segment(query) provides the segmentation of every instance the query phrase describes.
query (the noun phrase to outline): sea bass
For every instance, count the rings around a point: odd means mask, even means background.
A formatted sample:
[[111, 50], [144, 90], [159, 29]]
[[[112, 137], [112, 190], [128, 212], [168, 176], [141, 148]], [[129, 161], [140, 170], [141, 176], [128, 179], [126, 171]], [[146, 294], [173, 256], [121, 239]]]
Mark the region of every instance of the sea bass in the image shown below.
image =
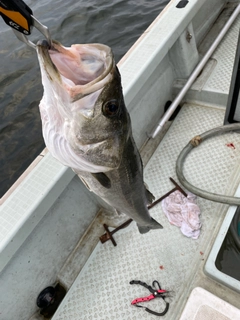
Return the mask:
[[89, 190], [93, 192], [118, 211], [126, 214], [137, 222], [140, 233], [145, 233], [152, 229], [162, 228], [162, 226], [150, 216], [147, 207], [152, 201], [154, 197], [146, 188], [143, 181], [143, 168], [140, 156], [133, 139], [130, 117], [125, 105], [122, 91], [120, 74], [114, 60], [111, 49], [107, 46], [100, 44], [77, 44], [67, 48], [54, 40], [50, 49], [46, 41], [39, 41], [37, 45], [37, 52], [41, 71], [44, 94], [39, 106], [41, 115], [43, 136], [47, 147], [51, 154], [63, 164], [73, 169]]

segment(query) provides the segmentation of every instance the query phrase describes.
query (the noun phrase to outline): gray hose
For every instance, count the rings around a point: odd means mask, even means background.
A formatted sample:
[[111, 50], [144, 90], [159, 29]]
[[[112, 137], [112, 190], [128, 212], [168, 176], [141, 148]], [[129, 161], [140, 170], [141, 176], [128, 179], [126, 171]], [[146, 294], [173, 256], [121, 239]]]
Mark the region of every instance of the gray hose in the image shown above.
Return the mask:
[[[214, 136], [233, 131], [240, 131], [240, 124], [232, 124], [230, 125], [226, 125], [218, 127], [206, 132], [199, 136], [194, 137], [185, 147], [181, 152], [177, 160], [176, 167], [176, 172], [179, 180], [184, 187], [189, 190], [193, 193], [201, 197], [212, 201], [229, 204], [230, 205], [235, 205], [240, 206], [240, 198], [236, 197], [232, 197], [224, 195], [212, 193], [201, 189], [194, 186], [187, 181], [183, 174], [183, 167], [185, 159], [192, 149], [196, 147], [205, 140]], [[240, 217], [240, 208], [238, 208], [230, 226], [230, 231], [233, 237], [236, 246], [240, 249], [240, 238], [238, 235], [238, 224]]]
[[206, 140], [214, 136], [233, 131], [240, 131], [240, 124], [229, 124], [231, 125], [226, 125], [215, 128], [195, 137], [187, 144], [178, 157], [176, 165], [176, 172], [179, 180], [184, 187], [189, 190], [193, 193], [203, 198], [213, 201], [227, 204], [240, 206], [240, 198], [234, 197], [208, 192], [192, 185], [192, 184], [187, 181], [183, 174], [183, 167], [185, 159], [192, 149], [196, 147], [201, 143]]

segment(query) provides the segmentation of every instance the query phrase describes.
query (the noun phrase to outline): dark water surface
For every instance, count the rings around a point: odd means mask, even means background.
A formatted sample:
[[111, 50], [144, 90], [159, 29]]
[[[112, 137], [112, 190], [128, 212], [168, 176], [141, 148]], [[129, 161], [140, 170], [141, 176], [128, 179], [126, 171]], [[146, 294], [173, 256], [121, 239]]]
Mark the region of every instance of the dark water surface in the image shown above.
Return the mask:
[[[41, 151], [45, 147], [41, 133], [41, 125], [38, 106], [42, 96], [42, 88], [38, 63], [35, 51], [18, 40], [8, 26], [0, 19], [0, 197], [3, 195]], [[161, 0], [84, 0], [76, 1], [70, 0], [66, 1], [60, 0], [25, 0], [26, 4], [32, 9], [35, 17], [48, 26], [53, 39], [60, 41], [63, 45], [68, 46], [75, 43], [90, 43], [99, 42], [110, 46], [113, 50], [117, 63], [137, 39], [141, 35], [169, 1]], [[34, 31], [30, 39], [35, 42], [44, 37]]]
[[[217, 256], [216, 261], [216, 265], [217, 269], [235, 279], [239, 281], [240, 281], [240, 249], [235, 242], [230, 230], [229, 229]], [[240, 233], [238, 233], [239, 237], [239, 241], [240, 239]], [[239, 223], [240, 225], [240, 221], [239, 219]]]

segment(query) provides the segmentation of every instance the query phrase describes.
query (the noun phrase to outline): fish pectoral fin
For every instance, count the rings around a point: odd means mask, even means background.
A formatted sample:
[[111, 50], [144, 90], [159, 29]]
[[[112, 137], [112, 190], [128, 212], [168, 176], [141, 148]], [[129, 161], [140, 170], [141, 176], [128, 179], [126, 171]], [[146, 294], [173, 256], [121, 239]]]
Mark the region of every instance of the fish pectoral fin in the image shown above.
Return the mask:
[[104, 187], [108, 189], [111, 187], [111, 182], [109, 178], [108, 179], [107, 175], [101, 172], [97, 173], [92, 173], [92, 176]]
[[155, 200], [155, 197], [147, 188], [145, 189], [148, 206], [149, 205]]

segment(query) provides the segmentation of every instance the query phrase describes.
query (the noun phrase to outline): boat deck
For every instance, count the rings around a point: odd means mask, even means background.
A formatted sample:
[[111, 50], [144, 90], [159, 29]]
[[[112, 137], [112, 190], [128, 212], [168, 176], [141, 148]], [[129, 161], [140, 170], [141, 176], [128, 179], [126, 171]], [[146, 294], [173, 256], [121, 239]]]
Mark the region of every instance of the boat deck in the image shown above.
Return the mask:
[[[180, 318], [189, 296], [194, 288], [201, 287], [234, 306], [231, 316], [227, 307], [218, 310], [213, 308], [210, 313], [205, 313], [205, 319], [240, 319], [240, 306], [239, 293], [219, 283], [207, 276], [204, 272], [205, 263], [226, 214], [229, 206], [199, 198], [197, 202], [200, 208], [202, 225], [200, 237], [196, 240], [185, 237], [177, 227], [170, 224], [164, 214], [160, 203], [150, 210], [151, 215], [164, 226], [163, 230], [154, 230], [142, 236], [134, 223], [113, 235], [117, 243], [115, 248], [110, 241], [103, 244], [99, 242], [74, 282], [54, 316], [52, 320], [97, 319], [119, 319], [124, 320], [155, 319], [155, 316], [131, 305], [132, 299], [149, 295], [146, 289], [138, 285], [129, 285], [130, 280], [140, 280], [149, 284], [154, 280], [158, 280], [163, 288], [170, 291], [170, 298], [166, 298], [170, 303], [169, 311], [162, 319], [175, 320]], [[181, 109], [147, 164], [144, 171], [145, 181], [157, 199], [174, 187], [168, 178], [171, 177], [177, 180], [175, 169], [176, 160], [183, 147], [195, 136], [215, 127], [223, 124], [225, 109], [221, 106], [199, 101], [211, 87], [211, 94], [218, 93], [226, 96], [230, 83], [230, 77], [224, 75], [225, 69], [228, 74], [233, 65], [234, 57], [232, 46], [236, 45], [240, 22], [239, 17], [213, 56], [214, 66], [208, 74], [209, 80], [205, 81], [200, 90], [196, 83], [190, 92], [189, 100]], [[188, 157], [185, 167], [187, 179], [199, 187], [212, 192], [234, 195], [240, 181], [240, 136], [234, 132], [206, 141]], [[156, 299], [143, 305], [158, 312], [163, 310], [165, 306], [162, 299]], [[198, 98], [194, 102], [190, 101], [194, 90], [199, 90]], [[180, 319], [200, 319], [197, 314], [190, 317], [184, 316]], [[223, 68], [221, 61], [229, 65]], [[229, 51], [231, 57], [225, 60]], [[147, 149], [152, 142], [150, 140]]]

